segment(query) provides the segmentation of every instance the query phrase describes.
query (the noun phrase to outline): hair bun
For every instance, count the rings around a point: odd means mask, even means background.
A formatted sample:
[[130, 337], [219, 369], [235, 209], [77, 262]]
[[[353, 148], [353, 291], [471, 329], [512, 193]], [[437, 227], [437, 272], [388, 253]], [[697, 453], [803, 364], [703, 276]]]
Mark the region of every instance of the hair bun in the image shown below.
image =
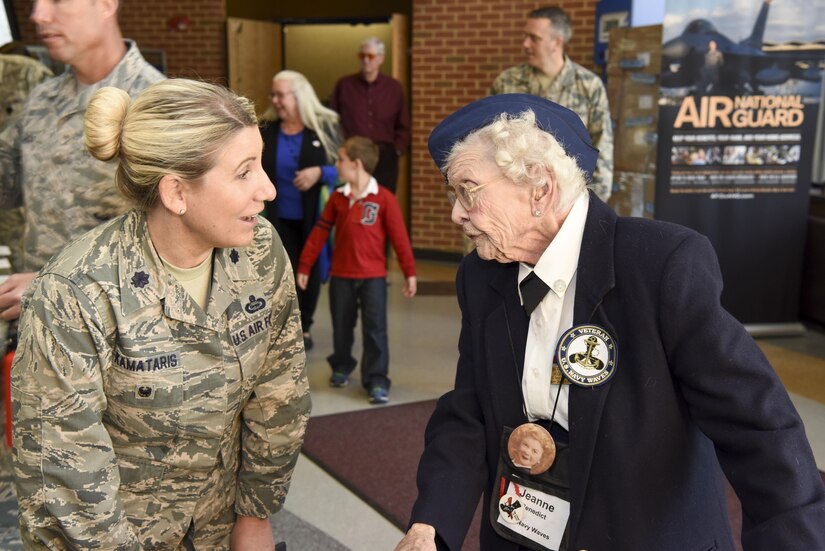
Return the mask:
[[87, 108], [85, 116], [85, 145], [93, 156], [99, 160], [106, 161], [110, 160], [117, 156], [120, 151], [123, 125], [126, 116], [131, 102], [130, 96], [123, 90], [112, 87], [104, 87], [97, 91], [93, 96]]

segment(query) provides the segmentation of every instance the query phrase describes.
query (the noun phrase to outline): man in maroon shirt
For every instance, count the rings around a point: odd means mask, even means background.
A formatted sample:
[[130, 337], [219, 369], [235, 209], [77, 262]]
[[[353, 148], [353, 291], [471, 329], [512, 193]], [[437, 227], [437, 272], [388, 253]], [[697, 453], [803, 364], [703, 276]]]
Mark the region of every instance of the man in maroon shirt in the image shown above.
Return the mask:
[[410, 139], [410, 118], [401, 84], [394, 79], [380, 73], [380, 68], [384, 60], [385, 46], [378, 38], [372, 37], [363, 41], [360, 46], [358, 55], [362, 69], [359, 73], [343, 77], [337, 82], [331, 98], [331, 107], [340, 114], [342, 126], [345, 138], [357, 135], [369, 138], [379, 146], [380, 150], [379, 162], [373, 174], [378, 183], [395, 193], [398, 173], [398, 158], [407, 149]]

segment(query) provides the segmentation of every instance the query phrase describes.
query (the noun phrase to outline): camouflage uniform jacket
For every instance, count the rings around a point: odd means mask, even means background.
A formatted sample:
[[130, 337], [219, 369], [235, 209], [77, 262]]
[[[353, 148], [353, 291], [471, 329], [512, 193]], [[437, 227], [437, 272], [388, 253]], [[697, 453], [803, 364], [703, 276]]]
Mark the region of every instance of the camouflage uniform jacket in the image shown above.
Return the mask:
[[36, 86], [53, 75], [50, 69], [35, 59], [20, 55], [0, 54], [0, 129], [5, 125], [10, 116], [18, 112], [24, 103], [30, 91]]
[[[0, 131], [8, 124], [12, 124], [13, 117], [19, 114], [31, 90], [45, 80], [54, 76], [50, 69], [38, 61], [29, 57], [18, 55], [0, 54]], [[12, 249], [11, 264], [19, 272], [22, 264], [23, 209], [0, 211], [0, 245], [7, 245]]]
[[613, 162], [613, 134], [606, 92], [603, 82], [598, 76], [565, 56], [563, 69], [556, 77], [548, 89], [543, 89], [541, 81], [537, 74], [538, 70], [526, 63], [506, 69], [495, 79], [490, 94], [519, 93], [526, 93], [546, 98], [572, 110], [578, 114], [587, 128], [594, 146], [599, 149], [599, 153], [591, 187], [603, 201], [607, 201], [612, 192]]
[[163, 267], [150, 240], [144, 214], [134, 211], [100, 226], [66, 247], [41, 270], [24, 300], [20, 342], [12, 369], [13, 454], [22, 538], [27, 549], [184, 550], [184, 540], [199, 549], [227, 551], [235, 514], [265, 518], [281, 509], [301, 446], [310, 408], [301, 326], [292, 271], [278, 235], [261, 216], [249, 247], [215, 250], [210, 295], [205, 313]]
[[83, 146], [83, 117], [92, 95], [101, 87], [114, 86], [125, 90], [133, 97], [152, 83], [164, 79], [163, 75], [146, 62], [133, 42], [128, 42], [127, 54], [102, 81], [86, 87], [81, 86], [71, 70], [33, 89], [16, 123], [0, 132], [0, 209], [25, 205], [23, 271], [37, 271], [66, 244], [99, 224], [124, 212], [127, 206], [117, 192], [114, 182], [115, 163], [98, 161]]

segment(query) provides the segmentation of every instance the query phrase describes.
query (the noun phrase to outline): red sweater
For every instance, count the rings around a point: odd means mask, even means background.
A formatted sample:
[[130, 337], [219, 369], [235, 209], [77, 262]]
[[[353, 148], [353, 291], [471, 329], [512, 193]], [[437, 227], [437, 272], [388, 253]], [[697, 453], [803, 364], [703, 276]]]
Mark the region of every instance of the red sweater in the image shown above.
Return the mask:
[[310, 235], [302, 251], [299, 262], [298, 273], [309, 274], [331, 230], [335, 228], [332, 264], [330, 275], [335, 277], [355, 279], [386, 277], [386, 240], [388, 235], [406, 279], [415, 275], [414, 259], [410, 242], [396, 198], [390, 191], [381, 186], [375, 186], [377, 193], [369, 193], [363, 198], [356, 201], [350, 207], [350, 197], [339, 190], [332, 194]]

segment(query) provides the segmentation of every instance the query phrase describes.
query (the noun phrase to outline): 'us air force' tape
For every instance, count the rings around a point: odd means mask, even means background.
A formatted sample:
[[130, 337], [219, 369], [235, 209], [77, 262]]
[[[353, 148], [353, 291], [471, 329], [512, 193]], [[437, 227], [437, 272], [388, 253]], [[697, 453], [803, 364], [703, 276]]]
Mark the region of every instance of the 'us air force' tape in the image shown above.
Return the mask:
[[556, 352], [559, 367], [564, 376], [573, 384], [588, 387], [601, 385], [608, 381], [616, 372], [618, 356], [618, 350], [614, 338], [604, 329], [595, 325], [580, 325], [572, 328], [559, 339]]

